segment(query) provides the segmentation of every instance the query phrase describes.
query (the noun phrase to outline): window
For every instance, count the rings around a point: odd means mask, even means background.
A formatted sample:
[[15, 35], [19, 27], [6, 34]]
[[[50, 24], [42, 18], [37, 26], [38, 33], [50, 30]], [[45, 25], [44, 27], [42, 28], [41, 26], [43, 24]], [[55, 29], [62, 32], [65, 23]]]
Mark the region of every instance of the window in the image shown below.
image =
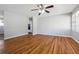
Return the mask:
[[72, 31], [76, 31], [76, 15], [72, 15]]
[[72, 31], [79, 32], [79, 11], [76, 12], [76, 13], [72, 15]]
[[79, 32], [79, 10], [76, 14], [76, 31]]

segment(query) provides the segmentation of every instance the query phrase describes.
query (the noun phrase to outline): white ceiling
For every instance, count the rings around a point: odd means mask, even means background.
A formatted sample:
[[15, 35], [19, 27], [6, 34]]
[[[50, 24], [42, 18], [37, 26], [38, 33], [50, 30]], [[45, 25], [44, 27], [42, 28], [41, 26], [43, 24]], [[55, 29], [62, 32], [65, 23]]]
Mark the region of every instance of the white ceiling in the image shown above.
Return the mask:
[[[31, 11], [31, 9], [36, 8], [38, 7], [34, 4], [1, 4], [0, 7], [0, 9], [5, 11], [5, 10], [13, 12], [23, 14], [27, 14], [25, 15], [30, 16], [34, 15], [40, 17], [50, 16], [55, 15], [67, 13], [73, 12], [72, 11], [79, 5], [75, 4], [54, 4], [54, 8], [47, 9], [51, 12], [49, 14], [47, 13], [41, 14], [43, 15], [38, 16], [38, 11]], [[47, 6], [45, 3], [44, 6]]]

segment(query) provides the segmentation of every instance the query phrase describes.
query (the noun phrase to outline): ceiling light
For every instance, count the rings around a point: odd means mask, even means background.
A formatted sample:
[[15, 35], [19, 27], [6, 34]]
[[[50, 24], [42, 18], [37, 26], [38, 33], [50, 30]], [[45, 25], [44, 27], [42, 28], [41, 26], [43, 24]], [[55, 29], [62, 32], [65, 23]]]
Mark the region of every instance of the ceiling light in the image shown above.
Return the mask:
[[45, 11], [43, 10], [38, 10], [40, 11], [38, 12], [43, 14]]
[[42, 10], [42, 14], [46, 11]]

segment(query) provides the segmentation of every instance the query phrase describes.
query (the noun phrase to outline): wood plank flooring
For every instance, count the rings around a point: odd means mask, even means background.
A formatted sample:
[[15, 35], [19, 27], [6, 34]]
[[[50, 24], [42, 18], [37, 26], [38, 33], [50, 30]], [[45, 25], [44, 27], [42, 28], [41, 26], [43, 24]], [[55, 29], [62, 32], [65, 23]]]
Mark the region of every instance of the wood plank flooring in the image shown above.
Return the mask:
[[7, 40], [5, 40], [5, 52], [11, 54], [79, 54], [79, 44], [72, 39], [73, 38], [65, 37], [56, 36], [42, 35], [33, 35], [35, 36], [31, 35], [26, 35], [24, 36], [19, 37], [15, 38], [14, 38]]

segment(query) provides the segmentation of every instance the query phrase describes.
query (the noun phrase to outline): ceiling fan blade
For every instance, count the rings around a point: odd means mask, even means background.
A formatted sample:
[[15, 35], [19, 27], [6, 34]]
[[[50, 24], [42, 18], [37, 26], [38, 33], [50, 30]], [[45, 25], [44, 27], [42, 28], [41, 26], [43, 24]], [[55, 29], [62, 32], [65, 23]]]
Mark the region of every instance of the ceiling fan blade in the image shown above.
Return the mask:
[[50, 6], [45, 7], [46, 9], [54, 7], [54, 5], [50, 5]]
[[45, 11], [45, 12], [50, 13], [50, 11], [46, 10]]
[[39, 9], [31, 9], [31, 11], [34, 11]]
[[40, 4], [41, 7], [43, 7], [43, 4]]

